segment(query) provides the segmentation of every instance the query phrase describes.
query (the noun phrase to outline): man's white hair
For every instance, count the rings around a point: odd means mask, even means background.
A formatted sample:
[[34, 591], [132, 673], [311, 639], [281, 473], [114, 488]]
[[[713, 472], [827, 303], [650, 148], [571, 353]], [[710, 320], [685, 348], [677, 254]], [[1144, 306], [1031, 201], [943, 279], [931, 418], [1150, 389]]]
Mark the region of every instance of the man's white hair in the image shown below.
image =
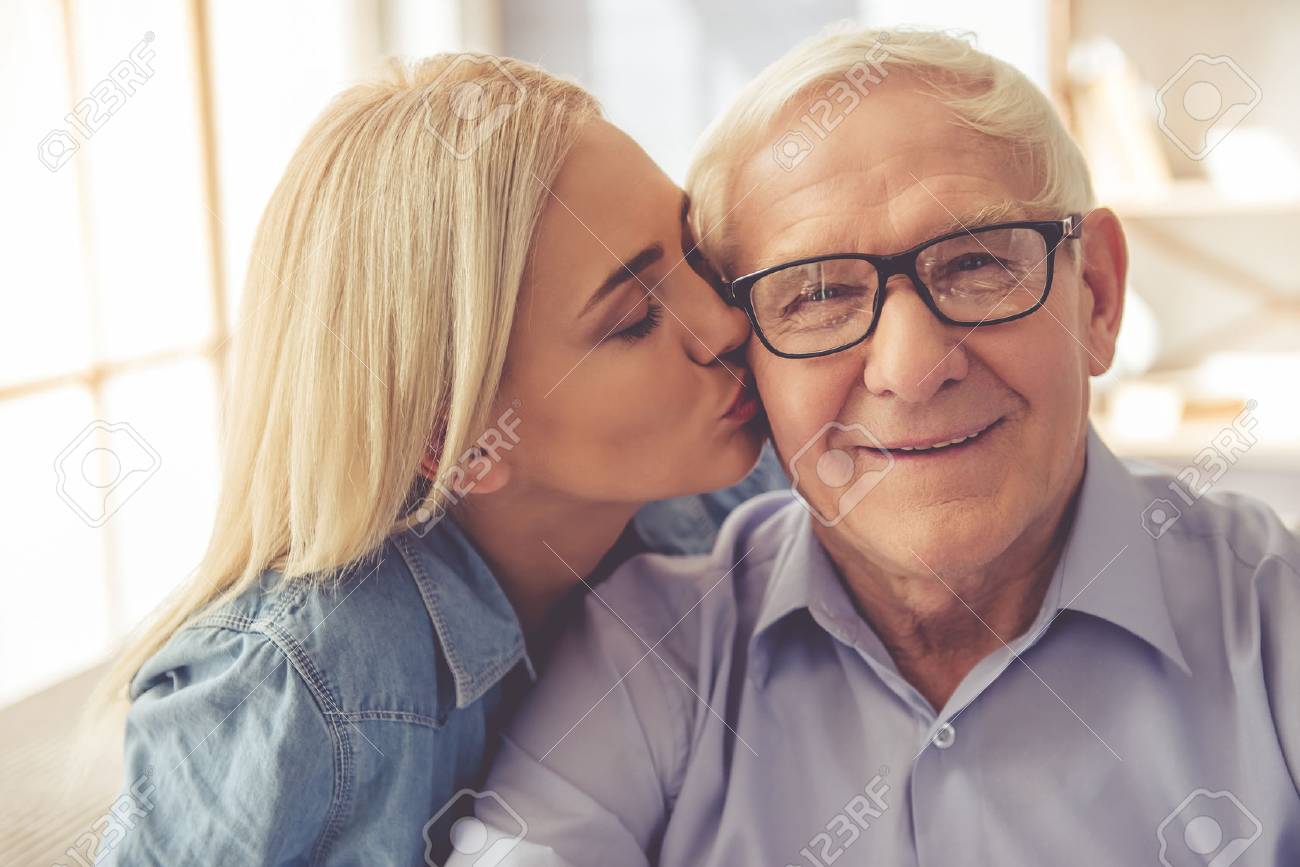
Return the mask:
[[759, 150], [778, 146], [776, 122], [803, 113], [804, 105], [824, 96], [818, 85], [854, 88], [865, 100], [870, 98], [865, 82], [886, 87], [889, 75], [904, 71], [954, 113], [958, 122], [1006, 146], [1014, 160], [1032, 174], [1039, 192], [1033, 200], [1020, 203], [1027, 211], [1086, 212], [1095, 204], [1087, 163], [1046, 96], [1018, 69], [975, 48], [972, 36], [917, 29], [871, 29], [843, 23], [799, 45], [759, 74], [702, 136], [685, 185], [692, 198], [692, 220], [703, 251], [730, 276], [728, 214], [739, 204], [735, 178], [741, 167]]

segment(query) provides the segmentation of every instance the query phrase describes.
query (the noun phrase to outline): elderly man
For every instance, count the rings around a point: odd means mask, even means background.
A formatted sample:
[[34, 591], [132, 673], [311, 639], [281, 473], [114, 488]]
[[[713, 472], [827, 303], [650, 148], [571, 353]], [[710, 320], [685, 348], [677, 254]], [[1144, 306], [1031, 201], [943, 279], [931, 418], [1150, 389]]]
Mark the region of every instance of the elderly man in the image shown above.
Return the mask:
[[[765, 72], [709, 133], [690, 183], [702, 232], [756, 330], [750, 356], [776, 444], [798, 492], [766, 494], [736, 511], [706, 558], [638, 557], [596, 590], [508, 735], [477, 812], [487, 827], [462, 825], [455, 864], [692, 865], [955, 864], [1300, 864], [1300, 641], [1300, 544], [1263, 505], [1227, 496], [1187, 497], [1174, 523], [1170, 479], [1127, 470], [1088, 428], [1089, 380], [1111, 364], [1124, 298], [1126, 247], [1116, 215], [1094, 207], [1086, 166], [1045, 99], [1020, 73], [955, 39], [928, 33], [838, 32], [803, 46]], [[1169, 506], [1153, 525], [1150, 504]]]

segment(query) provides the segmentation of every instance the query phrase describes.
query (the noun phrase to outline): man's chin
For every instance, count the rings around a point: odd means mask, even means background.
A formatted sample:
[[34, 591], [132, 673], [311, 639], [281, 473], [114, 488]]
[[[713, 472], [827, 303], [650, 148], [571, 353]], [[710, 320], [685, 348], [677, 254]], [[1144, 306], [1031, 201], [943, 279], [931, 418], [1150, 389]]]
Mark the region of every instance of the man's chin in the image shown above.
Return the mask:
[[839, 537], [837, 541], [859, 551], [865, 559], [902, 573], [937, 572], [940, 576], [968, 574], [995, 560], [1013, 541], [1007, 534], [1006, 514], [994, 503], [981, 499], [977, 501], [950, 502], [909, 509], [875, 509], [847, 515], [844, 521], [829, 531]]

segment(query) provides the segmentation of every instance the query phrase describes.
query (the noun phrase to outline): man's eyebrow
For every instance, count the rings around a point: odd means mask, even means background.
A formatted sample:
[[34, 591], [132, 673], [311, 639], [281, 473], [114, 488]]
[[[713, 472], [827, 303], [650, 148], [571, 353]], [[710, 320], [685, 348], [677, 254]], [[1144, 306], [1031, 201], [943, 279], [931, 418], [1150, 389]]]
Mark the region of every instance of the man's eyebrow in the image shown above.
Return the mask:
[[[997, 223], [1032, 219], [1024, 207], [1016, 201], [1002, 201], [974, 211], [954, 213], [949, 221], [936, 223], [927, 228], [924, 237], [930, 239], [962, 232]], [[760, 270], [797, 259], [837, 252], [867, 252], [886, 254], [899, 251], [871, 250], [863, 251], [849, 249], [854, 245], [837, 242], [820, 245], [815, 249], [803, 247], [790, 250], [781, 250], [774, 254], [760, 258], [751, 270]]]
[[988, 206], [969, 215], [960, 215], [945, 223], [936, 225], [929, 233], [930, 238], [997, 223], [1026, 219], [1024, 209], [1016, 202], [1007, 201]]
[[649, 245], [615, 268], [594, 292], [579, 313], [580, 317], [586, 314], [617, 289], [629, 280], [636, 278], [638, 274], [663, 257], [664, 251], [660, 243], [656, 242]]

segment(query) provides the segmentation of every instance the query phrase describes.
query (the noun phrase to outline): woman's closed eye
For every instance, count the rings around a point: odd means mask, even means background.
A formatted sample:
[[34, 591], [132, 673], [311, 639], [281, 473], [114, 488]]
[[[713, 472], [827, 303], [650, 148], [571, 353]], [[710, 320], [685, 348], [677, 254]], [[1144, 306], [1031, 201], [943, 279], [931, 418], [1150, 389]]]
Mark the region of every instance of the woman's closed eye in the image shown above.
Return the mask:
[[628, 343], [634, 343], [644, 338], [654, 331], [661, 321], [663, 312], [662, 305], [651, 300], [647, 305], [646, 314], [639, 320], [612, 335]]

